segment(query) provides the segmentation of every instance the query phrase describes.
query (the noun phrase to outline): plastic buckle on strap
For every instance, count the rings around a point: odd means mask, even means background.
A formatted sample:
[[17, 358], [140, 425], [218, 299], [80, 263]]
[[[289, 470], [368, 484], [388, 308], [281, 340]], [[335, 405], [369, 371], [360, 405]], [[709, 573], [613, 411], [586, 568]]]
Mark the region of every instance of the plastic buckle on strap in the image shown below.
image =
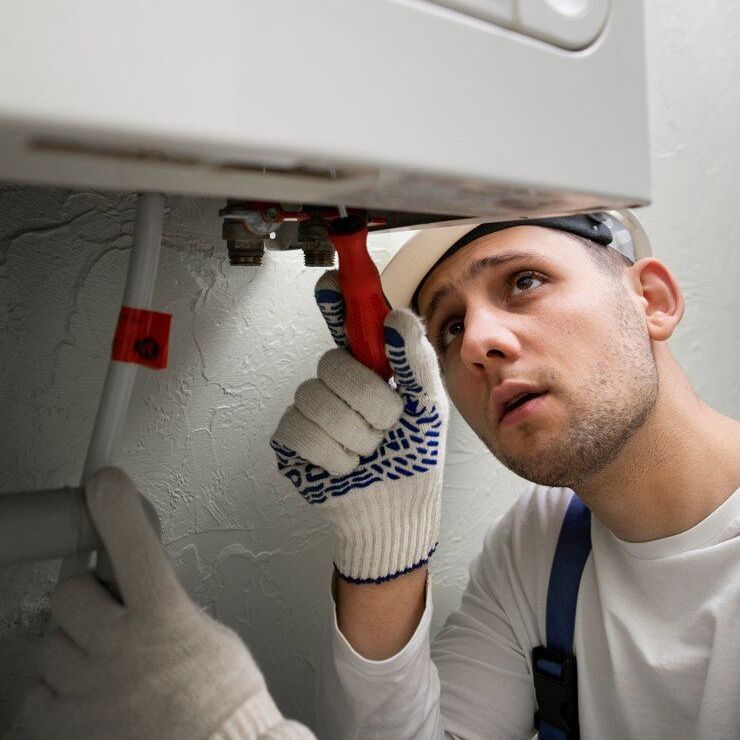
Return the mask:
[[542, 734], [546, 726], [556, 731], [547, 735], [551, 737], [558, 737], [564, 740], [579, 740], [576, 658], [572, 655], [567, 655], [555, 649], [539, 646], [534, 649], [532, 654], [535, 690], [538, 706], [534, 718], [535, 728]]

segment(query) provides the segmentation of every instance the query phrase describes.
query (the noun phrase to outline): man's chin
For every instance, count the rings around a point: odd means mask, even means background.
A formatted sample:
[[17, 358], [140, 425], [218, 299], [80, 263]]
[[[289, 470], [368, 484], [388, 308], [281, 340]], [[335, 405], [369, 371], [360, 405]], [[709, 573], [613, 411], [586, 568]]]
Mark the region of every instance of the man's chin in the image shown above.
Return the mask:
[[495, 456], [499, 457], [498, 453], [511, 459], [535, 460], [544, 454], [557, 441], [558, 435], [547, 425], [539, 423], [535, 424], [526, 423], [508, 427], [498, 427], [495, 434], [490, 434], [487, 446]]
[[517, 475], [532, 482], [542, 485], [555, 487], [568, 486], [570, 466], [563, 464], [563, 460], [559, 458], [556, 464], [552, 459], [551, 450], [544, 440], [531, 439], [519, 440], [514, 443], [498, 439], [495, 444], [487, 446], [496, 459], [508, 469]]
[[524, 479], [536, 484], [549, 487], [572, 487], [572, 480], [566, 476], [565, 471], [556, 466], [543, 465], [543, 460], [529, 457], [509, 458], [498, 457], [499, 461], [509, 470]]

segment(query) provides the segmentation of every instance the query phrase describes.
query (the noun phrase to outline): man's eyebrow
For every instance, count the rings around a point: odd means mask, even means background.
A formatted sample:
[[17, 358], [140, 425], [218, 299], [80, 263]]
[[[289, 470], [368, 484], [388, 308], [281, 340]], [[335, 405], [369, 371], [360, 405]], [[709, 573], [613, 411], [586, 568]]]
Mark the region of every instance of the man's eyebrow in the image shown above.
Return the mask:
[[[547, 255], [541, 252], [527, 250], [527, 251], [510, 252], [484, 257], [468, 265], [460, 279], [456, 281], [458, 285], [463, 285], [472, 280], [488, 269], [522, 258], [547, 259]], [[442, 302], [456, 287], [452, 284], [447, 284], [439, 288], [433, 293], [425, 314], [425, 319], [429, 323]]]

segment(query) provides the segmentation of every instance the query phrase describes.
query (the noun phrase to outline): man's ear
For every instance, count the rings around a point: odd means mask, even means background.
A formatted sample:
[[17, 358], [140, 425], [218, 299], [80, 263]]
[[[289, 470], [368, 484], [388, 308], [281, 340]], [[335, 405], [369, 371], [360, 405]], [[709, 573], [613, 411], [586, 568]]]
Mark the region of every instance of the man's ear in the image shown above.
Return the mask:
[[683, 316], [685, 306], [683, 296], [678, 282], [665, 264], [653, 257], [639, 259], [630, 269], [630, 284], [638, 299], [645, 318], [650, 338], [656, 341], [665, 341], [670, 337]]

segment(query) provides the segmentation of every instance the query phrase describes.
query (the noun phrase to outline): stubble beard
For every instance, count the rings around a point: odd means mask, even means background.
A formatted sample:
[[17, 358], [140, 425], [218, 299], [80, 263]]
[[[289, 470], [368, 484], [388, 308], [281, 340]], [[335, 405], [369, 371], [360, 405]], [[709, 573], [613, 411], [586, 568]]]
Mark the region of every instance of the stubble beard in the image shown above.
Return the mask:
[[[574, 488], [596, 475], [617, 458], [631, 438], [649, 419], [657, 403], [659, 392], [659, 379], [649, 338], [636, 310], [625, 293], [617, 289], [615, 312], [615, 333], [612, 341], [607, 343], [599, 359], [588, 368], [586, 385], [567, 395], [557, 394], [569, 413], [563, 433], [544, 446], [535, 443], [530, 451], [526, 450], [526, 437], [535, 438], [538, 432], [538, 420], [520, 422], [520, 430], [523, 440], [517, 453], [508, 452], [493, 434], [482, 440], [501, 463], [518, 475], [528, 480], [545, 486]], [[555, 389], [568, 387], [556, 373], [546, 372], [533, 379], [544, 386]], [[497, 429], [498, 423], [489, 417], [487, 429]]]

